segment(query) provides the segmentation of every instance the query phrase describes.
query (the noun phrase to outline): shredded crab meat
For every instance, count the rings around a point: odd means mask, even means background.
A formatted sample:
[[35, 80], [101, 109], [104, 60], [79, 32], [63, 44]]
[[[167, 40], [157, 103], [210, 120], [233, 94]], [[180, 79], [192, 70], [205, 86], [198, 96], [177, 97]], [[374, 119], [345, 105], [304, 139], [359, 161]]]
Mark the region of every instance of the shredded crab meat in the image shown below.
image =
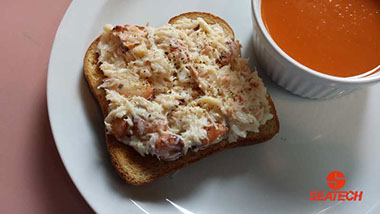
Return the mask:
[[273, 117], [270, 113], [270, 107], [267, 100], [265, 87], [256, 72], [251, 72], [247, 65], [247, 60], [241, 57], [241, 45], [217, 24], [208, 24], [201, 18], [194, 20], [183, 18], [174, 23], [157, 28], [148, 26], [140, 27], [132, 25], [116, 26], [106, 25], [97, 48], [99, 56], [99, 65], [105, 76], [103, 84], [98, 87], [106, 90], [106, 98], [109, 102], [108, 113], [105, 119], [106, 128], [109, 134], [113, 134], [119, 141], [131, 146], [142, 155], [152, 154], [156, 156], [161, 160], [175, 160], [186, 154], [189, 149], [197, 150], [202, 149], [226, 139], [230, 142], [235, 142], [240, 137], [246, 137], [248, 132], [258, 132], [260, 127]]

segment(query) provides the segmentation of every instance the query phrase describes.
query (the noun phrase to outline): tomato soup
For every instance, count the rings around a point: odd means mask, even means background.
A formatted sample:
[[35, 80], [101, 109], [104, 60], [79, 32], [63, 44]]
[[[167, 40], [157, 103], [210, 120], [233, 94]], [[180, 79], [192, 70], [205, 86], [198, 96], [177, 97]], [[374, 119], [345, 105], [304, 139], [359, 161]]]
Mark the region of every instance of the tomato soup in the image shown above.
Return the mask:
[[358, 75], [375, 68], [380, 64], [380, 0], [262, 0], [262, 17], [265, 25], [269, 33], [278, 46], [291, 57], [300, 63], [316, 71], [327, 74], [342, 77]]

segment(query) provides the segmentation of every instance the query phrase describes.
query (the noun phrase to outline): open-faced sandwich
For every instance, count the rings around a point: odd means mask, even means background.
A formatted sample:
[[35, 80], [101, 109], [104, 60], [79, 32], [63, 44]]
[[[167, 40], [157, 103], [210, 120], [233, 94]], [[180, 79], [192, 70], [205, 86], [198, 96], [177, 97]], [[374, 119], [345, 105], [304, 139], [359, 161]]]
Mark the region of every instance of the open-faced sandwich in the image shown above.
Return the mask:
[[251, 71], [247, 65], [247, 60], [241, 57], [241, 47], [229, 25], [222, 19], [211, 14], [199, 12], [190, 12], [172, 18], [167, 25], [157, 28], [148, 26], [144, 27], [132, 25], [116, 26], [106, 25], [102, 34], [88, 48], [84, 61], [84, 73], [90, 87], [101, 107], [104, 115], [107, 147], [113, 164], [116, 170], [125, 181], [132, 184], [140, 184], [147, 183], [218, 151], [239, 146], [258, 143], [271, 139], [279, 130], [279, 124], [273, 103], [257, 73]]

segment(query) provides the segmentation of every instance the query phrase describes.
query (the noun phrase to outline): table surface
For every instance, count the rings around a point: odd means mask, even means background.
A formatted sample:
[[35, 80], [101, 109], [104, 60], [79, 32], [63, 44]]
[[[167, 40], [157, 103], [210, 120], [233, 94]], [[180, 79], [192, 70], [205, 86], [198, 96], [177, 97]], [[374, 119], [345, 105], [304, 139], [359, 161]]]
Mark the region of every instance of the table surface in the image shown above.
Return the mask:
[[0, 18], [3, 24], [0, 36], [0, 62], [2, 63], [0, 83], [0, 135], [2, 139], [0, 146], [0, 213], [93, 213], [72, 182], [63, 165], [58, 153], [51, 133], [47, 110], [46, 89], [47, 68], [51, 49], [56, 31], [63, 16], [71, 0], [20, 0], [16, 1], [8, 0], [1, 0], [0, 5]]

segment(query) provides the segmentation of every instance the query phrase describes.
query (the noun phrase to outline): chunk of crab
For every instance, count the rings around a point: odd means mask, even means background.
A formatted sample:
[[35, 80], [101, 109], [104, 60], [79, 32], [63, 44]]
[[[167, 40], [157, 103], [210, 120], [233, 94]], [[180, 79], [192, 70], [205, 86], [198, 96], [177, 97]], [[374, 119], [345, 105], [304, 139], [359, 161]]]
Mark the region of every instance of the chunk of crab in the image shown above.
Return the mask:
[[163, 120], [158, 119], [153, 121], [148, 121], [142, 118], [135, 118], [134, 123], [134, 132], [137, 136], [142, 137], [148, 134], [152, 133], [156, 133], [160, 131], [161, 130], [166, 131], [167, 129], [167, 123]]
[[121, 82], [117, 84], [112, 85], [114, 86], [109, 87], [109, 89], [117, 91], [120, 94], [125, 96], [126, 97], [139, 96], [143, 97], [147, 99], [151, 98], [153, 95], [153, 88], [151, 84], [147, 82], [134, 82], [136, 83], [131, 82], [125, 83], [126, 82]]
[[184, 143], [182, 139], [179, 136], [170, 134], [163, 134], [165, 135], [160, 135], [156, 142], [155, 143], [155, 153], [159, 159], [167, 161], [171, 161], [177, 159], [183, 155], [183, 151]]
[[125, 136], [131, 136], [131, 130], [129, 124], [122, 118], [116, 118], [111, 121], [111, 132], [115, 137], [120, 138], [124, 137]]
[[231, 65], [235, 64], [232, 62], [237, 58], [239, 58], [241, 53], [240, 52], [241, 45], [236, 41], [228, 41], [227, 43], [228, 47], [228, 51], [223, 51], [217, 61], [220, 65], [220, 67], [222, 67], [226, 65]]
[[217, 124], [216, 127], [214, 126], [207, 127], [205, 128], [207, 132], [207, 138], [206, 138], [201, 141], [202, 145], [209, 145], [213, 143], [217, 140], [218, 140], [225, 135], [228, 131], [228, 127], [225, 126], [221, 124]]
[[120, 50], [124, 57], [127, 63], [131, 61], [132, 61], [136, 60], [136, 56], [130, 51], [144, 42], [143, 40], [147, 37], [147, 33], [143, 30], [136, 26], [132, 25], [126, 25], [122, 26], [118, 25], [112, 29], [113, 33], [113, 35], [117, 37], [119, 39], [120, 43]]

